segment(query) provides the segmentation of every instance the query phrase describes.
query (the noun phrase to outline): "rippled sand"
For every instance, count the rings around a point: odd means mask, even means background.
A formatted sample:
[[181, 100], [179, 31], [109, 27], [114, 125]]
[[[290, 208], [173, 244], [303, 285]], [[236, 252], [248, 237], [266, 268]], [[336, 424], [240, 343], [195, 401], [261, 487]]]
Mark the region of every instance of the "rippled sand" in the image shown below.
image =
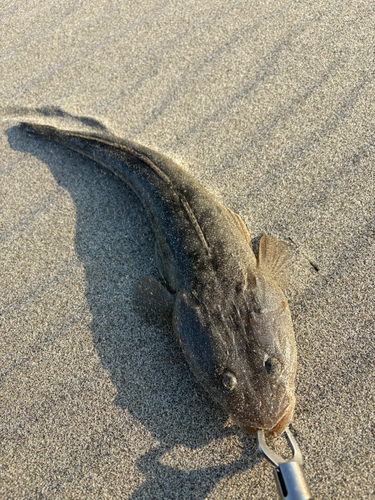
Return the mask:
[[[245, 221], [253, 238], [265, 231], [286, 241], [295, 258], [294, 273], [288, 296], [296, 331], [298, 348], [297, 405], [293, 428], [305, 459], [305, 471], [315, 498], [375, 498], [374, 260], [375, 44], [375, 10], [371, 2], [290, 2], [206, 1], [186, 2], [48, 1], [8, 3], [1, 8], [2, 40], [0, 48], [0, 105], [2, 117], [42, 108], [50, 123], [83, 126], [73, 116], [85, 117], [87, 127], [97, 126], [96, 119], [118, 135], [147, 145], [178, 161]], [[156, 274], [153, 235], [139, 202], [127, 187], [89, 161], [59, 147], [27, 137], [7, 122], [0, 122], [0, 497], [8, 499], [74, 498], [183, 499], [276, 499], [271, 467], [257, 453], [255, 440], [235, 429], [193, 379], [168, 324], [150, 324], [134, 313], [130, 295], [135, 283], [146, 274]], [[279, 452], [286, 449], [282, 440], [274, 445]], [[55, 109], [62, 109], [72, 117], [62, 117]]]

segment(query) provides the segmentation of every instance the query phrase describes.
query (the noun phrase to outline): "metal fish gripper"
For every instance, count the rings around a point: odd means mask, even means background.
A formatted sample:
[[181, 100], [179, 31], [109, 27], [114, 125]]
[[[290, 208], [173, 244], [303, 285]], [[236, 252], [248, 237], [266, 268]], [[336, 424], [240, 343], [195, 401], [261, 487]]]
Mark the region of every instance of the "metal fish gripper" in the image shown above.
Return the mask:
[[281, 500], [312, 500], [313, 498], [302, 468], [303, 460], [301, 451], [297, 443], [289, 429], [285, 429], [285, 435], [293, 453], [292, 458], [288, 460], [280, 456], [268, 447], [263, 430], [257, 429], [257, 440], [259, 450], [262, 454], [274, 467], [273, 471], [279, 496]]

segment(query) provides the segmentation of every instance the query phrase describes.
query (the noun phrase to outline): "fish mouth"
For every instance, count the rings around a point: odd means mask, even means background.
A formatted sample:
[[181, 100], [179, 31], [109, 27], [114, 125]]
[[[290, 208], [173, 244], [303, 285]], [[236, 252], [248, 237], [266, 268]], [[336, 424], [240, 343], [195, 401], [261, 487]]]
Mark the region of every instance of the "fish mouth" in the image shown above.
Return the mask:
[[295, 399], [294, 397], [288, 406], [287, 406], [286, 410], [278, 421], [276, 425], [270, 429], [264, 428], [250, 424], [243, 423], [239, 423], [240, 427], [248, 433], [252, 434], [256, 433], [257, 429], [263, 429], [266, 437], [271, 440], [276, 438], [283, 433], [290, 423], [293, 417], [295, 406]]

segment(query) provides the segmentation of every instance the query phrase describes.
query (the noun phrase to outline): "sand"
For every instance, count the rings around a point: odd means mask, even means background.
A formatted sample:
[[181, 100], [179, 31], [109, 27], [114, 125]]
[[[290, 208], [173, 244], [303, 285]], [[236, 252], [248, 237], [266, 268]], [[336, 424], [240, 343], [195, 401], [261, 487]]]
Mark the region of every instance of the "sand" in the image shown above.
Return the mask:
[[[90, 0], [55, 2], [40, 0], [28, 2], [4, 2], [1, 9], [0, 86], [1, 119], [42, 108], [52, 123], [61, 122], [54, 109], [100, 121], [118, 135], [144, 144], [178, 161], [225, 204], [242, 216], [253, 238], [265, 231], [286, 241], [294, 257], [294, 274], [287, 293], [295, 327], [298, 348], [297, 405], [292, 428], [303, 453], [308, 481], [315, 499], [375, 498], [374, 331], [374, 288], [375, 12], [373, 1], [260, 2], [211, 0], [194, 2]], [[0, 499], [277, 499], [271, 468], [257, 451], [255, 439], [234, 427], [193, 378], [168, 325], [147, 322], [134, 311], [131, 299], [133, 285], [146, 274], [158, 276], [154, 258], [154, 238], [138, 199], [122, 183], [79, 155], [25, 136], [9, 122], [0, 121]], [[273, 445], [278, 452], [287, 450], [282, 439]], [[72, 117], [69, 125], [81, 127]]]

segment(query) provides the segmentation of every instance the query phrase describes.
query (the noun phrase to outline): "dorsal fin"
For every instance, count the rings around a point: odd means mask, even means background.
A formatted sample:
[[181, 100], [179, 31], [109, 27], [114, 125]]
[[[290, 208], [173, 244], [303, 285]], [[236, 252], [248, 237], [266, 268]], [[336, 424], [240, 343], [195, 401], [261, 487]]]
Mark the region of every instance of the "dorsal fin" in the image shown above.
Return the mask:
[[281, 288], [285, 288], [288, 285], [290, 278], [292, 263], [290, 252], [285, 244], [277, 238], [264, 234], [259, 243], [258, 269], [272, 277], [278, 284]]
[[246, 226], [241, 217], [237, 214], [228, 208], [227, 209], [227, 210], [233, 218], [236, 223], [242, 232], [246, 240], [250, 245], [251, 243], [251, 239]]

